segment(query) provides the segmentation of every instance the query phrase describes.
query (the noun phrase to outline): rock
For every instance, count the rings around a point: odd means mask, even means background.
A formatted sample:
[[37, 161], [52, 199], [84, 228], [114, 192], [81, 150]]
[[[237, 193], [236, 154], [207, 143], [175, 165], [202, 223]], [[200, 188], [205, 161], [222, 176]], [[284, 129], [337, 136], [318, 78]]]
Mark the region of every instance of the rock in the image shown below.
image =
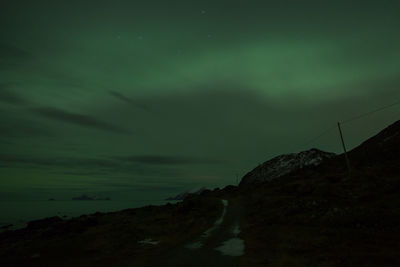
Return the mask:
[[94, 200], [94, 198], [89, 196], [85, 194], [83, 194], [83, 195], [71, 198], [73, 199], [71, 200]]

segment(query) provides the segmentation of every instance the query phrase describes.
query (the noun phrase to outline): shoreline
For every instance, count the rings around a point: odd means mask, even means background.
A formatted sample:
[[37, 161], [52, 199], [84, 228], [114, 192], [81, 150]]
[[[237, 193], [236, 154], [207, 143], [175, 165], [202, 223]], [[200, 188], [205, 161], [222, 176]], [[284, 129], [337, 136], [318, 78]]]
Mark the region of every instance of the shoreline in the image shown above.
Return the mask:
[[[40, 204], [39, 206], [45, 206], [45, 208], [35, 214], [27, 215], [22, 209], [11, 219], [1, 218], [0, 225], [0, 233], [10, 230], [16, 230], [25, 228], [29, 222], [40, 220], [52, 217], [59, 217], [62, 219], [70, 219], [82, 216], [88, 216], [97, 213], [119, 212], [128, 209], [142, 208], [148, 206], [162, 206], [168, 203], [174, 204], [180, 202], [179, 200], [149, 200], [151, 201], [140, 200], [134, 201], [122, 200], [69, 200], [55, 200], [54, 201], [42, 200], [29, 201], [25, 200], [1, 201], [0, 204], [11, 205], [17, 203], [32, 212], [32, 209], [26, 208], [24, 207], [30, 207], [27, 205]], [[55, 207], [59, 210], [54, 212]], [[35, 207], [39, 209], [43, 207]], [[79, 210], [74, 210], [75, 207]], [[8, 211], [1, 211], [4, 213]], [[103, 204], [107, 204], [102, 207]]]

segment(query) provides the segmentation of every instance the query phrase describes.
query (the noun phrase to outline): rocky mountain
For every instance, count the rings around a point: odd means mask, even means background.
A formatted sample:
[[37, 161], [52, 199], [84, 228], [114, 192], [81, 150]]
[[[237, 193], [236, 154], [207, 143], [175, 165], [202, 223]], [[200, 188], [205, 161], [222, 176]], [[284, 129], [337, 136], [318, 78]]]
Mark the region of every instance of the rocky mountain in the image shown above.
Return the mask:
[[272, 180], [283, 176], [303, 168], [307, 166], [316, 166], [320, 164], [327, 159], [330, 159], [336, 156], [334, 153], [325, 152], [317, 149], [310, 149], [310, 150], [299, 152], [301, 153], [296, 153], [281, 155], [274, 158], [265, 162], [254, 169], [245, 175], [241, 180], [240, 185], [259, 183]]

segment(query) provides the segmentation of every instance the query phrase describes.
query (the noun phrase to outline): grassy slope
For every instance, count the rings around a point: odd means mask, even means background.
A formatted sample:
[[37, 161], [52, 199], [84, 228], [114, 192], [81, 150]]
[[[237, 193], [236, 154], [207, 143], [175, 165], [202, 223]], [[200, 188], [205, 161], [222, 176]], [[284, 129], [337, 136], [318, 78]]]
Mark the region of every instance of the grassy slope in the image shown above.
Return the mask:
[[290, 176], [281, 180], [254, 187], [243, 189], [241, 194], [245, 194], [247, 215], [243, 233], [246, 244], [246, 265], [299, 266], [400, 266], [400, 259], [397, 254], [400, 249], [400, 175], [395, 173], [380, 175], [378, 169], [369, 168], [368, 170], [353, 170], [352, 177], [348, 177], [347, 173], [331, 173], [327, 175], [319, 173], [305, 171], [297, 175]]
[[[0, 234], [0, 266], [140, 266], [148, 259], [158, 255], [197, 236], [211, 225], [220, 214], [222, 207], [220, 200], [212, 197], [193, 198], [175, 205], [151, 206], [103, 214], [98, 213], [69, 220], [62, 220], [56, 219], [33, 223], [25, 229]], [[138, 242], [147, 238], [160, 241], [157, 246], [139, 244]]]

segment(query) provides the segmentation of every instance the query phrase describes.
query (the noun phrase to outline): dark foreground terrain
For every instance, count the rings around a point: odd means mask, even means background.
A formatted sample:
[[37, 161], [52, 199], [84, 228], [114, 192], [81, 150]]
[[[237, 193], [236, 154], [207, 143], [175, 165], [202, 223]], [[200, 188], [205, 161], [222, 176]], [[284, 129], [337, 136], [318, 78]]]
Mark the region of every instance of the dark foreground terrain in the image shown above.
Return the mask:
[[[266, 183], [245, 185], [238, 187], [229, 186], [221, 190], [205, 191], [198, 196], [190, 196], [180, 203], [156, 207], [152, 206], [104, 214], [95, 214], [67, 220], [56, 217], [30, 223], [27, 228], [0, 234], [0, 266], [288, 266], [400, 266], [400, 120], [350, 152], [351, 172], [346, 169], [345, 160], [342, 155], [327, 160], [317, 167], [307, 167]], [[244, 255], [223, 255], [214, 249], [224, 241], [232, 237], [231, 229], [235, 223], [241, 227], [237, 237], [244, 241]], [[202, 247], [197, 250], [192, 250], [186, 247], [200, 238], [224, 212], [227, 208], [221, 224], [203, 241]], [[224, 207], [220, 200], [226, 200], [229, 205]], [[139, 242], [151, 238], [144, 244]], [[151, 244], [152, 240], [160, 242]]]
[[[169, 204], [162, 206], [150, 206], [110, 213], [99, 213], [66, 220], [56, 217], [30, 222], [26, 228], [14, 231], [8, 231], [0, 234], [0, 266], [142, 266], [166, 251], [197, 237], [201, 232], [214, 223], [222, 209], [221, 200], [211, 197], [189, 200], [173, 205]], [[156, 245], [149, 243], [139, 243], [144, 240], [160, 242]]]

